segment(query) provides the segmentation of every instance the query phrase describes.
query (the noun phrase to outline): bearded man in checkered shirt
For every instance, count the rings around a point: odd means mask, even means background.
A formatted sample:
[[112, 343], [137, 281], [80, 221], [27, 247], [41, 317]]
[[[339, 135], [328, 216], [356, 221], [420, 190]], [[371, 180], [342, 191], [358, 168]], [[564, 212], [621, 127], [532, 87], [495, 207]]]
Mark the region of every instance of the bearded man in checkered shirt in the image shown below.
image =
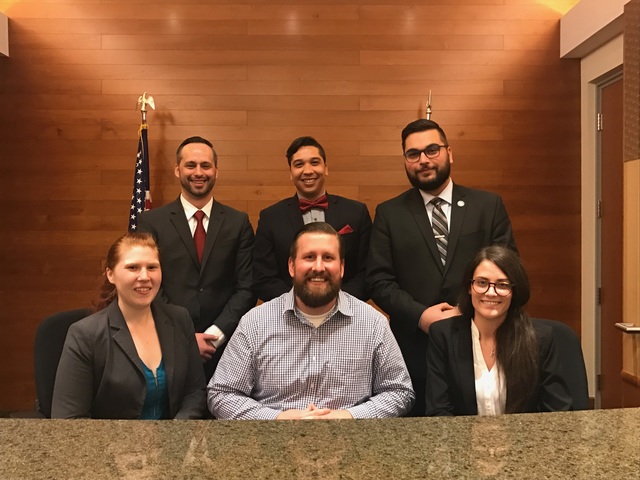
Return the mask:
[[371, 306], [340, 290], [344, 267], [344, 250], [338, 233], [326, 222], [306, 224], [293, 241], [289, 261], [289, 272], [293, 280], [292, 290], [249, 311], [241, 320], [222, 357], [208, 388], [208, 406], [214, 417], [222, 419], [283, 419], [380, 418], [403, 416], [411, 409], [415, 396], [407, 369], [398, 346], [385, 317]]

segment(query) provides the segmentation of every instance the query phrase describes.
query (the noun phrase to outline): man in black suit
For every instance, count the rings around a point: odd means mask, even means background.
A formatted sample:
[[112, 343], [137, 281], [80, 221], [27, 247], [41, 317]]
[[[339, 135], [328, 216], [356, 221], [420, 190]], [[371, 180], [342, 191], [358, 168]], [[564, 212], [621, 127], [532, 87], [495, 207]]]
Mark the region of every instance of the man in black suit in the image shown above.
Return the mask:
[[253, 258], [253, 289], [257, 297], [264, 301], [268, 301], [292, 289], [292, 281], [288, 269], [289, 249], [296, 235], [304, 225], [311, 222], [324, 221], [330, 224], [342, 237], [345, 247], [345, 265], [342, 289], [365, 302], [369, 298], [365, 286], [365, 272], [371, 228], [371, 217], [365, 204], [339, 196], [326, 194], [324, 184], [328, 171], [325, 150], [313, 137], [301, 137], [294, 140], [286, 152], [291, 178], [297, 191], [293, 197], [285, 199], [261, 211], [256, 234]]
[[217, 326], [227, 340], [232, 335], [241, 317], [255, 305], [255, 298], [251, 290], [251, 266], [254, 235], [247, 214], [224, 205], [214, 200], [212, 192], [218, 174], [216, 153], [210, 141], [200, 137], [189, 137], [178, 148], [176, 154], [175, 176], [180, 180], [181, 194], [175, 201], [160, 208], [144, 212], [139, 220], [139, 230], [152, 233], [158, 243], [163, 276], [162, 283], [162, 296], [167, 302], [186, 307], [194, 323], [199, 352], [205, 362], [205, 369], [207, 380], [212, 374], [223, 349], [213, 345], [220, 335], [202, 333], [213, 325]]
[[481, 247], [493, 244], [503, 244], [516, 249], [510, 221], [501, 198], [496, 194], [452, 184], [450, 175], [453, 153], [442, 128], [434, 121], [421, 119], [410, 123], [402, 130], [402, 144], [406, 172], [413, 188], [377, 206], [371, 238], [366, 281], [371, 297], [390, 317], [391, 327], [397, 339], [408, 367], [416, 394], [416, 400], [411, 416], [423, 416], [425, 408], [426, 346], [429, 327], [433, 322], [459, 314], [456, 306], [464, 269]]

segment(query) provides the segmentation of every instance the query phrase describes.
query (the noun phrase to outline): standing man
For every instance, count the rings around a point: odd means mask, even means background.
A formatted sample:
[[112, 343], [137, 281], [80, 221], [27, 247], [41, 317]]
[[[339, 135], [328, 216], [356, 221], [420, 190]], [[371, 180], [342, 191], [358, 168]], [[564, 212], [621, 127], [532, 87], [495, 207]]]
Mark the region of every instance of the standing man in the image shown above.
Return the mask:
[[345, 268], [343, 290], [362, 300], [368, 300], [365, 285], [365, 273], [371, 228], [371, 217], [365, 204], [339, 196], [326, 194], [324, 184], [328, 172], [325, 150], [313, 137], [301, 137], [294, 140], [286, 152], [291, 177], [297, 192], [292, 198], [285, 199], [261, 211], [256, 234], [253, 262], [253, 289], [257, 297], [266, 302], [290, 290], [292, 283], [288, 268], [289, 248], [297, 232], [307, 223], [321, 221], [329, 223], [342, 237], [345, 247]]
[[434, 322], [460, 313], [456, 306], [465, 268], [481, 247], [500, 243], [516, 250], [510, 221], [501, 198], [496, 194], [455, 185], [450, 176], [453, 155], [444, 132], [438, 124], [430, 120], [419, 119], [409, 124], [402, 130], [402, 144], [406, 173], [413, 188], [377, 207], [372, 233], [370, 251], [367, 267], [367, 286], [375, 303], [390, 316], [391, 327], [397, 339], [410, 372], [416, 394], [416, 402], [410, 415], [423, 416], [425, 411], [426, 345], [429, 326]]
[[218, 174], [217, 163], [217, 154], [208, 140], [197, 136], [188, 138], [181, 143], [176, 152], [175, 176], [180, 180], [181, 194], [175, 201], [160, 208], [144, 212], [139, 221], [139, 230], [152, 233], [158, 243], [163, 274], [162, 285], [162, 295], [166, 302], [186, 307], [194, 323], [200, 355], [205, 362], [205, 372], [208, 380], [211, 376], [222, 352], [212, 344], [220, 335], [202, 333], [214, 324], [224, 335], [224, 341], [232, 335], [241, 317], [256, 304], [251, 289], [251, 261], [254, 236], [247, 214], [236, 210], [215, 201], [212, 192]]
[[408, 372], [386, 318], [371, 306], [340, 290], [344, 267], [344, 250], [341, 236], [326, 222], [314, 222], [304, 226], [291, 244], [288, 269], [293, 280], [293, 290], [255, 308], [245, 315], [230, 342], [208, 387], [208, 406], [215, 417], [223, 419], [283, 419], [379, 418], [403, 416], [411, 407], [414, 397]]

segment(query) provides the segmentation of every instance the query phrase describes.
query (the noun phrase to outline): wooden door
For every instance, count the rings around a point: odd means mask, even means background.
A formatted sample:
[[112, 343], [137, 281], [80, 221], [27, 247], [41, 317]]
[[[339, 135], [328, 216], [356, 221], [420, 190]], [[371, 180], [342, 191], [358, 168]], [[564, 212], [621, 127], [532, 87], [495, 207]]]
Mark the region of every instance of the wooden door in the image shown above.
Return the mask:
[[622, 332], [615, 328], [615, 322], [622, 322], [622, 270], [623, 222], [623, 81], [621, 77], [601, 88], [601, 118], [602, 126], [600, 132], [600, 189], [601, 193], [600, 224], [600, 380], [600, 407], [605, 408], [623, 407], [621, 374], [622, 366]]

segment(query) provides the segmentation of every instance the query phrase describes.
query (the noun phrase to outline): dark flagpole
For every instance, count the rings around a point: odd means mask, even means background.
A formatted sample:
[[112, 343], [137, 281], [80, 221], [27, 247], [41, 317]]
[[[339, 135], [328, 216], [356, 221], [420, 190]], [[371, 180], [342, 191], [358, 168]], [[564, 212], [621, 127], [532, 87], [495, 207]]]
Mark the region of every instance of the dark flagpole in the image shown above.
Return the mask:
[[135, 168], [128, 229], [131, 232], [136, 232], [138, 225], [138, 218], [143, 211], [148, 210], [152, 207], [150, 188], [150, 175], [147, 131], [148, 127], [146, 120], [147, 106], [155, 109], [154, 97], [148, 96], [145, 91], [138, 99], [142, 117], [138, 138], [138, 147]]

